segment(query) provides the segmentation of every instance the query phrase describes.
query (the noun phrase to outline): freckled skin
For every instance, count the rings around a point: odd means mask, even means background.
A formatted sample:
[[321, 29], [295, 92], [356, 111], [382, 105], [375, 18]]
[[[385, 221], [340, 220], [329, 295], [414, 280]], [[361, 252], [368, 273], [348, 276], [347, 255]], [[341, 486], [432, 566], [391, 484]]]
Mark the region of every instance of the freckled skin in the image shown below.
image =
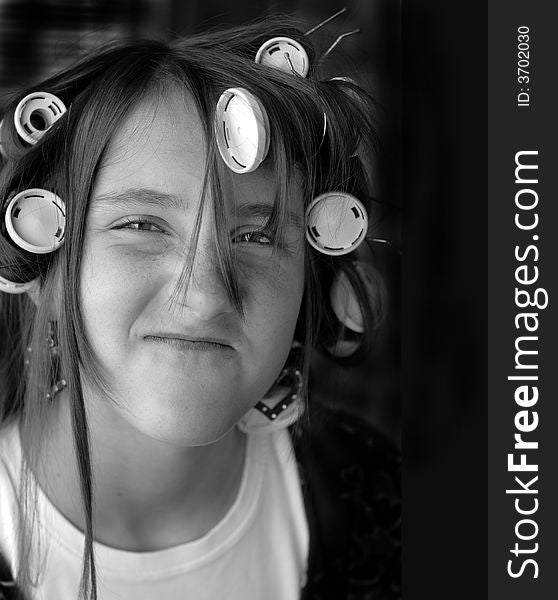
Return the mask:
[[[234, 250], [245, 307], [245, 321], [237, 315], [225, 291], [218, 267], [210, 210], [205, 210], [189, 287], [170, 300], [178, 285], [197, 210], [204, 172], [204, 142], [201, 122], [189, 100], [177, 95], [163, 103], [139, 106], [115, 135], [97, 179], [88, 216], [81, 277], [81, 300], [87, 335], [109, 383], [115, 402], [108, 401], [87, 385], [86, 401], [92, 417], [125, 435], [127, 429], [168, 443], [186, 446], [205, 445], [220, 439], [269, 389], [287, 358], [300, 307], [304, 283], [303, 238], [299, 230], [288, 228], [286, 249], [273, 253], [270, 246], [254, 241], [235, 241]], [[261, 167], [254, 173], [232, 176], [226, 197], [232, 215], [236, 201], [273, 203], [274, 187], [270, 173]], [[129, 188], [148, 188], [179, 197], [186, 207], [165, 207], [154, 205], [95, 205], [95, 197], [119, 193]], [[169, 344], [150, 341], [159, 331], [222, 339], [233, 347], [212, 350], [180, 349]], [[230, 225], [231, 235], [262, 229], [261, 218], [244, 217]], [[302, 215], [301, 194], [292, 194], [290, 209]], [[145, 217], [152, 225], [135, 228], [129, 224], [137, 216]]]

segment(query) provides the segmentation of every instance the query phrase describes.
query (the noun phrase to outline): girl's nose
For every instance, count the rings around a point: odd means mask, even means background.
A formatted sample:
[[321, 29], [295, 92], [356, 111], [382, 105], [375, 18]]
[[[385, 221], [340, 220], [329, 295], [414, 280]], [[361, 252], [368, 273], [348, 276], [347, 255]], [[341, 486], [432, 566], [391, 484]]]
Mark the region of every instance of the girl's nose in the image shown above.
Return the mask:
[[200, 237], [193, 260], [191, 274], [185, 295], [182, 303], [188, 309], [200, 320], [208, 321], [233, 310], [231, 300], [227, 291], [220, 267], [216, 249], [213, 242], [209, 245], [202, 242]]

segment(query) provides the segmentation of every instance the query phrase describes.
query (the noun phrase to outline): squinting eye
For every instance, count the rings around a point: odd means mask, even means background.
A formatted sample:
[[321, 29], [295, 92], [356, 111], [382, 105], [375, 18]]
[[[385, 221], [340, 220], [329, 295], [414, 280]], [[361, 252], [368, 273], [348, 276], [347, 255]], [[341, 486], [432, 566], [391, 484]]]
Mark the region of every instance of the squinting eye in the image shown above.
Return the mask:
[[242, 233], [233, 237], [233, 242], [238, 243], [254, 243], [262, 245], [272, 245], [272, 240], [270, 236], [260, 231], [251, 231], [249, 232]]
[[165, 233], [162, 227], [150, 221], [145, 220], [138, 218], [132, 218], [119, 225], [114, 228], [122, 230], [124, 229], [140, 231], [160, 233]]

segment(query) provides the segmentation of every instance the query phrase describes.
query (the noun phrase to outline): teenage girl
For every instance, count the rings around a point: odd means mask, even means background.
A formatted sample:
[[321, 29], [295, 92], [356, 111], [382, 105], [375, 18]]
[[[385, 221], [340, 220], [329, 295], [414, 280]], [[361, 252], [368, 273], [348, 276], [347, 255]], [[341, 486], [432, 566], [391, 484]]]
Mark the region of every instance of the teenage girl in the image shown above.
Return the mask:
[[1, 111], [0, 359], [0, 596], [46, 600], [199, 599], [398, 598], [398, 461], [380, 435], [343, 413], [321, 417], [308, 392], [308, 366], [313, 347], [341, 358], [365, 356], [374, 325], [373, 280], [366, 273], [370, 205], [368, 164], [372, 133], [369, 98], [356, 83], [345, 77], [322, 81], [312, 38], [281, 19], [197, 36], [167, 44], [151, 41], [122, 43], [106, 48], [21, 94]]

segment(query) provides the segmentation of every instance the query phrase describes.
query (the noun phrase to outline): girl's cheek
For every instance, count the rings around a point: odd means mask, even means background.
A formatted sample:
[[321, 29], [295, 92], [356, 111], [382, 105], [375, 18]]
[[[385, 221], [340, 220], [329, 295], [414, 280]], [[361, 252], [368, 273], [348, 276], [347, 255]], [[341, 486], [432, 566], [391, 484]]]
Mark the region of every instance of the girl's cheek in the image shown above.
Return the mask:
[[237, 251], [234, 256], [235, 266], [242, 287], [248, 290], [252, 287], [256, 287], [269, 290], [269, 294], [278, 295], [285, 293], [295, 294], [298, 286], [302, 290], [304, 279], [304, 255], [302, 246], [292, 244], [290, 249], [274, 251], [270, 250], [254, 251]]
[[279, 314], [289, 314], [294, 311], [298, 311], [304, 287], [304, 270], [302, 264], [271, 264], [254, 266], [250, 269], [244, 268], [241, 273], [240, 280], [241, 287], [248, 312], [265, 312], [271, 316]]
[[171, 272], [176, 260], [158, 253], [141, 251], [130, 246], [109, 245], [105, 246], [100, 244], [91, 246], [84, 254], [84, 260], [82, 270], [82, 289], [85, 294], [96, 297], [98, 302], [102, 302], [107, 308], [116, 307], [125, 300], [124, 305], [129, 304], [133, 297], [137, 300], [146, 295], [152, 294], [153, 289]]
[[297, 296], [297, 280], [302, 279], [302, 275], [291, 269], [258, 267], [250, 269], [243, 268], [239, 279], [244, 301], [248, 307], [260, 308], [273, 306], [280, 307], [293, 297]]

